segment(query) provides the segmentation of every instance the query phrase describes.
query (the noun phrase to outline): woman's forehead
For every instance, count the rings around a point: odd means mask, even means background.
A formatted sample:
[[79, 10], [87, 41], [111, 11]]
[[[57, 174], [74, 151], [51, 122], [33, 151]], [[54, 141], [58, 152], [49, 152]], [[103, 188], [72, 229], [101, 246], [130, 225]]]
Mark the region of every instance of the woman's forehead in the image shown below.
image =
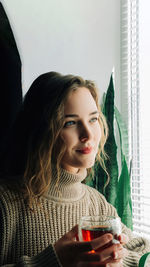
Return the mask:
[[89, 113], [93, 112], [97, 110], [97, 106], [95, 101], [91, 93], [88, 88], [84, 87], [81, 87], [76, 90], [73, 90], [69, 95], [66, 100], [64, 104], [64, 110], [65, 114], [70, 113], [74, 113], [78, 112], [82, 113], [82, 111], [88, 112]]

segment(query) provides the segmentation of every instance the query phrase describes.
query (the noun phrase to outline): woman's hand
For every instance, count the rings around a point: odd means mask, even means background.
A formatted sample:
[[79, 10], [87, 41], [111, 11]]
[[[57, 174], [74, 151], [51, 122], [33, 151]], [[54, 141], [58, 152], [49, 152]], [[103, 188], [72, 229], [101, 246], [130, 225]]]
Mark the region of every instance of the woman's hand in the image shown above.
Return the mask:
[[[104, 266], [109, 267], [122, 267], [123, 265], [122, 259], [126, 256], [128, 255], [128, 251], [124, 248], [123, 249], [123, 245], [127, 243], [129, 240], [128, 236], [122, 233], [123, 234], [119, 235], [118, 239], [120, 243], [120, 244], [114, 246], [116, 247], [111, 246], [111, 251], [113, 248], [113, 254], [112, 252], [111, 257], [107, 258], [103, 263], [105, 263]], [[109, 256], [109, 247], [107, 250], [106, 258], [108, 254]], [[103, 251], [103, 254], [105, 258], [105, 251]]]
[[[106, 266], [115, 267], [121, 267], [122, 265], [122, 258], [126, 255], [126, 251], [121, 244], [113, 244], [108, 247], [104, 249], [100, 249], [105, 245], [108, 244], [113, 238], [114, 237], [110, 234], [106, 234], [89, 242], [85, 242], [75, 241], [75, 237], [77, 236], [78, 232], [78, 226], [75, 226], [72, 230], [67, 233], [60, 239], [55, 243], [54, 247], [60, 261], [63, 267], [71, 267], [69, 266], [76, 267], [102, 267]], [[123, 243], [126, 242], [124, 236], [120, 235], [119, 237], [122, 241]], [[93, 250], [100, 250], [94, 253], [88, 253]]]

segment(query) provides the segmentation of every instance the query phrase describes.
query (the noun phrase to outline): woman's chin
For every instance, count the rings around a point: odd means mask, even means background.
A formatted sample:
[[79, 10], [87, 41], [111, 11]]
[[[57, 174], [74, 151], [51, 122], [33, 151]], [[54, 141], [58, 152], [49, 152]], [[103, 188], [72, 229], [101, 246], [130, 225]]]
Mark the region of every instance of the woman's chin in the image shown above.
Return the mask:
[[93, 160], [92, 160], [89, 162], [87, 162], [83, 164], [80, 165], [83, 165], [78, 168], [84, 168], [88, 169], [93, 167], [95, 163], [95, 159]]

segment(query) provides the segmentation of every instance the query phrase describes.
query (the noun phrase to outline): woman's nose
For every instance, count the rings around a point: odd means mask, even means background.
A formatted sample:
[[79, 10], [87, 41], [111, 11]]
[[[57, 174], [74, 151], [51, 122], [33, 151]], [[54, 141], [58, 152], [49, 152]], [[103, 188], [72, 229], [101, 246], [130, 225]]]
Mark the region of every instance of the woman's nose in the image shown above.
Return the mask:
[[92, 134], [91, 130], [87, 127], [83, 127], [81, 132], [80, 135], [80, 141], [84, 143], [92, 138]]

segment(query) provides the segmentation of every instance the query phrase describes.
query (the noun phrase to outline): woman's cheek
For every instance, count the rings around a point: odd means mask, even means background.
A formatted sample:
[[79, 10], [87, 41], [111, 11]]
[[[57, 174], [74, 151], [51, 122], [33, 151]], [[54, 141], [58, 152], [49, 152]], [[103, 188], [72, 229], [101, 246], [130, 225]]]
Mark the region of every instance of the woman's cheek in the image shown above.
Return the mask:
[[66, 132], [68, 133], [65, 132], [60, 135], [60, 136], [64, 143], [66, 144], [70, 144], [73, 137], [71, 133], [69, 132], [70, 133]]
[[98, 145], [101, 139], [101, 129], [100, 125], [98, 125], [95, 130], [95, 132], [97, 136], [96, 137]]

